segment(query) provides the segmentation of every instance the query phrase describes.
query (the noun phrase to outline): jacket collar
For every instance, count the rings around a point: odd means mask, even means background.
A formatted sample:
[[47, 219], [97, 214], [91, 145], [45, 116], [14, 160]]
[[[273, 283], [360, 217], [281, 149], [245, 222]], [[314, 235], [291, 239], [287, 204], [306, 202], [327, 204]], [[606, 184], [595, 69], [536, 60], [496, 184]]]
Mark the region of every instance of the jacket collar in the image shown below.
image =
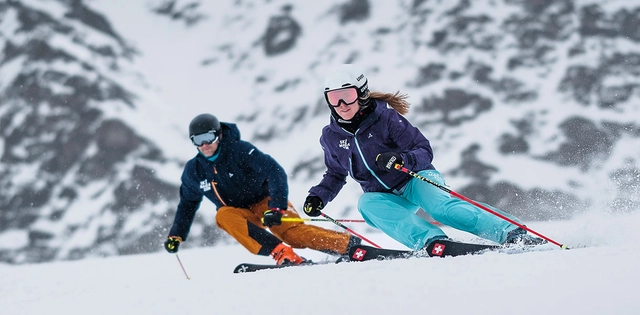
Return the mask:
[[213, 162], [220, 159], [225, 160], [227, 155], [229, 154], [228, 149], [231, 145], [231, 144], [240, 140], [240, 132], [236, 124], [230, 123], [221, 123], [221, 132], [222, 136], [219, 141], [219, 145], [217, 150], [214, 156], [208, 158], [202, 154], [199, 150], [197, 156], [209, 162]]

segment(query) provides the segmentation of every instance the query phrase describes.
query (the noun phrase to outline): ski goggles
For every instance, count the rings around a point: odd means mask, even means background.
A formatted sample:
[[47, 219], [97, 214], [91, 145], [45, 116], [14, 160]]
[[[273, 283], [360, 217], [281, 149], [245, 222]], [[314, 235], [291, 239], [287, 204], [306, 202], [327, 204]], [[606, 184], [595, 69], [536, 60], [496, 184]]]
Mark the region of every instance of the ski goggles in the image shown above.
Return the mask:
[[358, 93], [355, 87], [351, 86], [352, 87], [347, 87], [339, 89], [329, 91], [325, 91], [325, 98], [328, 104], [333, 107], [339, 107], [342, 102], [346, 105], [351, 105], [355, 103], [358, 99]]
[[216, 131], [209, 131], [209, 132], [191, 136], [191, 140], [194, 145], [199, 147], [205, 144], [210, 144], [218, 140], [218, 136]]

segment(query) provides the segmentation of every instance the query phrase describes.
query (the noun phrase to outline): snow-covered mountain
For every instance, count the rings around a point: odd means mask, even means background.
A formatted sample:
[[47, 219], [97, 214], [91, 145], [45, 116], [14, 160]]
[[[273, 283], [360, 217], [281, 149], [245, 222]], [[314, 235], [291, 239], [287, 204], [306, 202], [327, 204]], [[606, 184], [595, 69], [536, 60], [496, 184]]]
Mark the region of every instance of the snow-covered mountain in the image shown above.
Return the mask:
[[[197, 152], [186, 138], [188, 121], [201, 112], [211, 112], [224, 121], [238, 122], [242, 135], [281, 162], [289, 174], [291, 199], [299, 208], [308, 188], [319, 181], [324, 169], [318, 138], [322, 126], [328, 122], [328, 112], [321, 95], [323, 75], [333, 64], [356, 63], [365, 68], [372, 90], [408, 93], [413, 107], [407, 117], [429, 137], [435, 152], [434, 165], [443, 172], [453, 190], [509, 211], [528, 221], [568, 218], [589, 208], [611, 213], [636, 211], [640, 206], [640, 4], [631, 1], [545, 0], [506, 0], [322, 1], [294, 3], [290, 1], [106, 0], [3, 0], [0, 7], [0, 261], [11, 263], [39, 262], [158, 251], [174, 216], [182, 164]], [[221, 236], [214, 223], [215, 209], [205, 201], [185, 247], [215, 244]], [[326, 211], [337, 216], [359, 216], [354, 209], [360, 189], [351, 181]]]

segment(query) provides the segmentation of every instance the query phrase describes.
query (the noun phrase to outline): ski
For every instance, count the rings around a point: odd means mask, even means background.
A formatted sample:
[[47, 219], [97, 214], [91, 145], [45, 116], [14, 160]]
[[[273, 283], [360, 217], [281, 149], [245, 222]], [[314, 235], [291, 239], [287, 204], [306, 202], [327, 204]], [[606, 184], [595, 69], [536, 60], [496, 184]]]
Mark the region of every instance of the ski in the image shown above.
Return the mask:
[[386, 260], [400, 258], [408, 258], [414, 256], [416, 252], [405, 250], [394, 250], [390, 249], [378, 248], [373, 247], [364, 245], [358, 245], [351, 248], [349, 252], [349, 257], [350, 261], [357, 261], [380, 260]]
[[374, 260], [381, 260], [404, 259], [414, 257], [453, 257], [457, 256], [479, 254], [491, 251], [512, 254], [541, 250], [550, 250], [553, 248], [546, 248], [545, 244], [533, 246], [511, 245], [500, 245], [478, 244], [460, 242], [447, 239], [434, 241], [425, 248], [417, 251], [378, 248], [365, 245], [354, 246], [350, 248], [348, 257], [342, 257], [336, 261], [326, 261], [318, 262], [308, 261], [298, 265], [253, 264], [251, 263], [241, 263], [234, 269], [234, 273], [244, 273], [270, 269], [280, 269], [290, 267], [335, 264], [342, 262], [354, 262]]
[[452, 257], [464, 255], [475, 254], [490, 250], [496, 250], [502, 248], [502, 246], [498, 245], [477, 244], [458, 242], [450, 240], [437, 240], [432, 242], [425, 249], [426, 253], [431, 257], [441, 257], [450, 256]]
[[325, 261], [319, 262], [307, 261], [297, 265], [287, 265], [265, 264], [241, 263], [235, 267], [233, 273], [245, 273], [254, 272], [262, 270], [277, 269], [281, 269], [291, 267], [295, 267], [310, 266], [319, 265], [336, 264], [344, 260], [340, 259], [336, 261]]
[[435, 240], [424, 249], [417, 251], [384, 249], [363, 245], [355, 246], [350, 249], [349, 256], [351, 261], [384, 260], [402, 258], [431, 256], [432, 257], [453, 257], [463, 255], [475, 254], [491, 250], [496, 250], [504, 247], [497, 245], [475, 244], [459, 242], [448, 240]]

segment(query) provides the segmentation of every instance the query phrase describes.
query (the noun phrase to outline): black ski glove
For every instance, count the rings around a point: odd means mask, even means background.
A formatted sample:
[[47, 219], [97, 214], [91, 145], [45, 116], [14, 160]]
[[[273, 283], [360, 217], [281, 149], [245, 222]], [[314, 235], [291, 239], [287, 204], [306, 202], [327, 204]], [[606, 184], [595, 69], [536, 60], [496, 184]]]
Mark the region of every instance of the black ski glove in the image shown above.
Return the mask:
[[322, 210], [324, 206], [322, 201], [319, 197], [315, 196], [308, 196], [305, 201], [303, 208], [304, 212], [309, 216], [312, 217], [316, 217], [321, 215], [321, 210]]
[[167, 240], [165, 241], [164, 246], [166, 250], [170, 253], [177, 253], [178, 251], [179, 246], [182, 242], [182, 238], [178, 236], [169, 236]]
[[382, 153], [377, 155], [376, 159], [376, 163], [378, 167], [385, 171], [391, 171], [389, 170], [395, 169], [395, 164], [400, 164], [401, 166], [405, 164], [404, 163], [400, 154], [395, 152], [385, 152], [387, 153]]
[[281, 220], [284, 212], [285, 211], [278, 208], [271, 208], [271, 209], [264, 212], [263, 215], [262, 222], [264, 226], [270, 227], [275, 225], [279, 225], [283, 222]]

